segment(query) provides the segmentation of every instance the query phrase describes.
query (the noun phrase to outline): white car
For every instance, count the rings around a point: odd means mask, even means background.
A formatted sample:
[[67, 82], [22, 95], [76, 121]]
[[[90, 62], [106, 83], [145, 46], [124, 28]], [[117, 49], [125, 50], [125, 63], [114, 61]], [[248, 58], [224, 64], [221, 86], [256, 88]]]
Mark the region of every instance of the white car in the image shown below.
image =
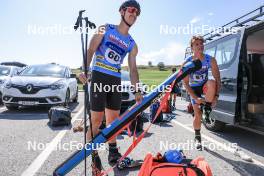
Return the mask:
[[17, 74], [21, 69], [20, 67], [12, 66], [8, 66], [0, 65], [0, 103], [2, 103], [2, 97], [3, 87], [6, 82], [12, 77], [16, 75], [17, 75]]
[[62, 66], [55, 64], [43, 64], [41, 65], [34, 65], [26, 67], [19, 75], [13, 77], [8, 81], [4, 84], [3, 93], [3, 101], [6, 107], [10, 110], [14, 110], [21, 106], [51, 106], [61, 104], [68, 105], [69, 101], [78, 102], [78, 86], [75, 74], [72, 74], [70, 68]]
[[[130, 75], [129, 77], [129, 72], [125, 71], [121, 71], [121, 76], [122, 94], [121, 112], [121, 113], [124, 112], [124, 111], [135, 103], [135, 93], [132, 85], [131, 84]], [[146, 90], [145, 86], [147, 86], [142, 83], [141, 83], [142, 85], [141, 90], [144, 96], [147, 93]]]

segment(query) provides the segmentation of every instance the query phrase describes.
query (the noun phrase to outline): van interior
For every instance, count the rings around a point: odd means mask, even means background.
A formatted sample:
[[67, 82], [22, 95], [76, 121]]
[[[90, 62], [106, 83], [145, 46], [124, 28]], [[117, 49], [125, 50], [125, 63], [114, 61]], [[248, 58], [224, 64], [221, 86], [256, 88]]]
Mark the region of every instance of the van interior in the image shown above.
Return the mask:
[[257, 114], [263, 114], [264, 112], [264, 29], [259, 30], [259, 31], [249, 34], [246, 41], [247, 53], [247, 57], [245, 61], [245, 70], [246, 76], [242, 79], [247, 82], [247, 112]]

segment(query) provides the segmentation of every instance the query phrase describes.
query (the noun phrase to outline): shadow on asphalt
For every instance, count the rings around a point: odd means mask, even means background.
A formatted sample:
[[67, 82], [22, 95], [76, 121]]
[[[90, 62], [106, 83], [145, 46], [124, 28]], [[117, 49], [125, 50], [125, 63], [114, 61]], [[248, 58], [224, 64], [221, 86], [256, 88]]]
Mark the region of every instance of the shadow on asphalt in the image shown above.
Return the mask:
[[56, 131], [67, 130], [71, 130], [72, 128], [72, 123], [71, 125], [57, 126], [51, 126], [49, 122], [48, 121], [47, 125], [51, 130]]
[[264, 149], [264, 143], [263, 136], [259, 134], [254, 133], [240, 128], [229, 125], [224, 128], [223, 132], [210, 132], [213, 134], [230, 142], [231, 143], [235, 143], [240, 147], [245, 149], [260, 156], [264, 156], [264, 152], [263, 147]]
[[[205, 147], [204, 150], [206, 151], [217, 158], [218, 158], [228, 163], [234, 167], [234, 170], [242, 175], [248, 176], [248, 174], [256, 176], [259, 175], [263, 175], [264, 171], [264, 168], [260, 167], [262, 166], [258, 166], [250, 162], [242, 161], [238, 161], [227, 158], [222, 155], [219, 154]], [[244, 172], [246, 171], [247, 173]], [[210, 163], [209, 164], [210, 166]]]
[[[118, 135], [117, 138], [119, 140], [123, 140], [124, 138], [124, 136], [128, 136], [128, 135], [123, 133], [123, 134]], [[155, 133], [153, 133], [147, 132], [144, 137], [144, 138], [148, 138], [149, 137], [153, 134]], [[143, 130], [142, 132], [138, 132], [136, 135], [137, 137], [143, 133]], [[131, 137], [132, 139], [133, 137], [133, 133]]]
[[119, 170], [119, 169], [115, 167], [113, 170], [114, 174], [114, 176], [123, 176], [130, 175], [130, 172], [133, 171], [139, 171], [140, 170], [140, 166], [137, 167], [124, 169], [125, 170]]
[[[49, 108], [47, 107], [21, 107], [17, 110], [13, 111], [6, 110], [0, 113], [0, 119], [15, 120], [40, 120], [47, 119], [48, 117], [48, 112]], [[80, 103], [70, 103], [69, 107], [73, 114], [74, 113], [78, 110], [76, 110], [79, 104]]]

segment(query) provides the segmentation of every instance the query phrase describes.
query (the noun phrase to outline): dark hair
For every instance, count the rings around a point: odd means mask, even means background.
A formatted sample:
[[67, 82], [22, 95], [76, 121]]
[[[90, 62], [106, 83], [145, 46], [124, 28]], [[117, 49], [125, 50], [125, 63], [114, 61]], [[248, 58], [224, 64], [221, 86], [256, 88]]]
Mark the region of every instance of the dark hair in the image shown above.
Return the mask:
[[177, 69], [174, 67], [172, 68], [172, 72], [176, 72]]

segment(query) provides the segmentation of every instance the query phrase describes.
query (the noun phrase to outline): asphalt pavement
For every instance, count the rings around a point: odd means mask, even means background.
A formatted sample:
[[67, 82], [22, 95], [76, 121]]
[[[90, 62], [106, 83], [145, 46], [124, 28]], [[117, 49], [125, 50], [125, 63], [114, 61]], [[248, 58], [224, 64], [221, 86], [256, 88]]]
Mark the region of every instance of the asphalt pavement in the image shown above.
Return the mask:
[[[166, 114], [172, 118], [169, 122], [152, 125], [149, 131], [143, 140], [133, 151], [130, 155], [133, 159], [144, 159], [147, 153], [151, 153], [155, 155], [158, 152], [164, 153], [166, 150], [171, 149], [179, 148], [183, 149], [187, 158], [195, 158], [199, 156], [203, 156], [210, 166], [214, 175], [218, 176], [263, 175], [264, 171], [264, 137], [260, 135], [231, 126], [227, 126], [223, 132], [214, 133], [202, 128], [202, 138], [204, 143], [204, 147], [203, 151], [196, 150], [193, 144], [194, 134], [192, 128], [192, 116], [184, 112], [188, 103], [178, 97], [175, 111], [171, 114]], [[83, 143], [83, 133], [73, 133], [72, 129], [83, 117], [83, 93], [81, 92], [79, 98], [79, 103], [71, 103], [70, 107], [72, 111], [72, 126], [64, 127], [51, 127], [48, 123], [47, 109], [43, 108], [24, 108], [14, 112], [10, 112], [3, 106], [0, 107], [0, 162], [0, 175], [7, 176], [19, 176], [17, 175], [29, 176], [33, 175], [40, 176], [52, 175], [53, 170], [72, 154]], [[133, 140], [126, 135], [118, 135], [118, 145], [121, 153], [124, 153]], [[129, 169], [121, 171], [115, 168], [108, 174], [117, 176], [132, 175], [137, 175], [139, 168]], [[106, 144], [106, 148], [103, 147], [99, 152], [104, 168], [109, 169], [110, 167], [107, 162], [107, 157], [108, 153]], [[82, 162], [69, 173], [70, 176], [84, 175], [84, 162]], [[235, 148], [239, 148], [243, 155], [252, 158], [251, 162], [245, 161], [240, 157], [236, 155]], [[91, 161], [88, 156], [87, 163], [87, 173], [91, 176]], [[145, 122], [144, 129], [150, 124]]]

